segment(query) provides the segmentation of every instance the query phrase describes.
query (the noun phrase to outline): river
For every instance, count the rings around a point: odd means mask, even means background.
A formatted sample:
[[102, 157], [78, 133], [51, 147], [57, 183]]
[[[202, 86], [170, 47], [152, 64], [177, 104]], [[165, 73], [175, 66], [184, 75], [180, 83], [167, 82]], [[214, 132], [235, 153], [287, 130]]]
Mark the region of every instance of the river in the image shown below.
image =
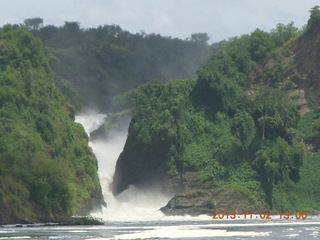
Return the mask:
[[211, 219], [203, 219], [203, 217], [192, 218], [190, 217], [182, 217], [176, 218], [168, 217], [167, 219], [163, 219], [156, 221], [106, 221], [105, 225], [99, 226], [50, 227], [22, 227], [18, 228], [10, 226], [0, 228], [0, 239], [39, 239], [43, 240], [56, 239], [66, 240], [75, 239], [95, 240], [128, 239], [210, 239], [223, 239], [227, 240], [232, 239], [269, 239], [292, 239], [296, 240], [315, 239], [320, 239], [320, 226], [319, 217], [311, 217], [307, 220], [302, 221], [274, 220], [270, 221], [262, 220], [255, 221], [249, 220], [219, 220], [216, 222]]
[[[297, 219], [280, 219], [274, 216], [270, 219], [260, 219], [257, 215], [250, 219], [246, 219], [242, 216], [236, 219], [224, 219], [216, 220], [209, 216], [189, 217], [191, 216], [166, 216], [161, 212], [158, 209], [166, 204], [172, 196], [168, 196], [156, 191], [145, 191], [137, 189], [132, 186], [117, 197], [113, 196], [110, 189], [116, 161], [124, 146], [127, 134], [127, 129], [114, 132], [109, 139], [99, 139], [89, 143], [98, 159], [99, 167], [99, 175], [105, 199], [109, 206], [100, 212], [92, 213], [92, 216], [102, 219], [105, 224], [101, 226], [74, 226], [70, 227], [33, 225], [22, 225], [18, 227], [11, 225], [0, 227], [0, 239], [35, 239], [48, 240], [59, 239], [63, 240], [80, 239], [92, 240], [127, 239], [239, 239], [293, 239], [297, 240], [308, 239], [320, 239], [320, 216], [308, 216], [305, 220]], [[81, 123], [84, 127], [87, 133], [97, 129], [103, 122], [107, 115], [92, 113], [87, 113], [76, 116], [76, 121]]]

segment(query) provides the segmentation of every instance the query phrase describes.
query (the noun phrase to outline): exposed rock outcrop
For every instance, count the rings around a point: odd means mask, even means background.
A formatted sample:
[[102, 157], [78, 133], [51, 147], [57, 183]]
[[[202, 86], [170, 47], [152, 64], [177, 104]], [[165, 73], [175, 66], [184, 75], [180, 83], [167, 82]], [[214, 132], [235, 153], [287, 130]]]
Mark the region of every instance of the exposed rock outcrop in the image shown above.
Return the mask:
[[311, 108], [316, 110], [320, 110], [320, 70], [319, 66], [320, 60], [320, 25], [318, 25], [298, 39], [298, 40], [293, 47], [295, 66], [296, 64], [296, 70], [299, 76], [303, 76], [301, 78], [300, 85], [302, 89], [304, 89], [308, 103]]
[[192, 189], [180, 193], [173, 197], [165, 207], [161, 208], [161, 211], [167, 215], [190, 215], [195, 216], [204, 214], [211, 215], [213, 211], [237, 211], [235, 212], [249, 211], [258, 212], [260, 208], [258, 208], [254, 202], [245, 194], [239, 191], [232, 189]]

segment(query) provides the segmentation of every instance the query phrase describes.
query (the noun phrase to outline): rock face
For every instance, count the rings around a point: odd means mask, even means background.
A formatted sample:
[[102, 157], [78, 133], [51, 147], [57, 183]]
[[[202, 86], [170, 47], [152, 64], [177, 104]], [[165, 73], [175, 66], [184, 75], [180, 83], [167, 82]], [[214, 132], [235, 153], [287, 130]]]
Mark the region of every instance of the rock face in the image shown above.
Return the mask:
[[180, 193], [173, 197], [165, 207], [161, 208], [161, 211], [167, 215], [188, 215], [195, 216], [204, 214], [211, 215], [213, 211], [235, 211], [239, 213], [243, 211], [249, 211], [258, 212], [259, 210], [253, 201], [245, 194], [239, 191], [232, 189], [192, 189]]
[[[115, 174], [113, 180], [113, 186], [112, 190], [114, 194], [118, 194], [127, 189], [130, 185], [134, 185], [139, 188], [151, 188], [158, 187], [162, 190], [164, 190], [167, 176], [167, 161], [163, 161], [163, 159], [168, 159], [167, 152], [162, 149], [155, 146], [147, 148], [141, 145], [135, 143], [129, 144], [126, 143], [124, 150], [120, 155], [117, 162]], [[128, 142], [133, 140], [129, 134], [127, 141]]]
[[307, 100], [309, 105], [312, 109], [319, 110], [320, 108], [320, 70], [319, 66], [320, 54], [320, 25], [318, 25], [305, 34], [298, 40], [294, 46], [294, 58], [296, 66], [296, 70], [301, 79], [298, 84], [305, 91]]

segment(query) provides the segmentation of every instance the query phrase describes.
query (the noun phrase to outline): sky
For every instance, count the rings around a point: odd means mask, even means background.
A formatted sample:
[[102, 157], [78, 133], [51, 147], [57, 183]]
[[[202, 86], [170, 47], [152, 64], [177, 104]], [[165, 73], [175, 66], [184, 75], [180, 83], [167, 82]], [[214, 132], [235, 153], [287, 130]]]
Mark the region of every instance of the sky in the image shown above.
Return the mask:
[[269, 31], [276, 27], [277, 23], [287, 24], [293, 21], [296, 27], [301, 27], [307, 23], [310, 14], [309, 10], [316, 5], [320, 5], [320, 0], [0, 0], [1, 5], [0, 10], [0, 26], [8, 23], [15, 24], [23, 23], [26, 18], [41, 17], [44, 21], [44, 25], [49, 25], [62, 26], [65, 21], [75, 21], [79, 22], [82, 28], [98, 27], [99, 25], [112, 24], [118, 25], [124, 30], [134, 33], [138, 33], [142, 31], [148, 34], [153, 33], [184, 39], [188, 38], [193, 33], [207, 32], [210, 37], [210, 42], [216, 42], [236, 36], [249, 33], [258, 28], [262, 30]]

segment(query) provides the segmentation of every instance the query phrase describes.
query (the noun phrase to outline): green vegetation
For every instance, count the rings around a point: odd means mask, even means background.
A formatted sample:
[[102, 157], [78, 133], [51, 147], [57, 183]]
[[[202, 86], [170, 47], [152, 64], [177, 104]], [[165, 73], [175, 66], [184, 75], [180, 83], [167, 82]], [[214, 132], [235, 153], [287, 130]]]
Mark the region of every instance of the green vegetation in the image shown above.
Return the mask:
[[11, 214], [0, 213], [0, 221], [11, 221], [39, 219], [52, 219], [63, 216], [69, 216], [90, 203], [90, 199], [96, 197], [100, 202], [101, 198], [101, 191], [97, 173], [97, 162], [88, 145], [88, 139], [81, 125], [74, 123], [73, 108], [65, 99], [57, 89], [54, 83], [53, 76], [39, 40], [23, 28], [6, 25], [0, 31], [0, 133], [0, 204]]
[[[132, 120], [129, 130], [128, 140], [118, 163], [114, 185], [114, 193], [120, 192], [130, 184], [139, 184], [144, 181], [163, 180], [178, 173], [181, 177], [186, 172], [197, 172], [196, 181], [202, 181], [204, 187], [209, 181], [214, 188], [234, 188], [247, 194], [256, 202], [257, 206], [263, 206], [267, 203], [271, 209], [288, 210], [307, 209], [313, 211], [319, 208], [319, 193], [315, 187], [309, 190], [311, 181], [308, 176], [312, 176], [314, 184], [319, 184], [320, 180], [317, 174], [319, 170], [318, 162], [319, 154], [304, 154], [304, 147], [301, 138], [308, 142], [314, 141], [319, 135], [319, 114], [314, 112], [306, 114], [301, 120], [295, 105], [291, 103], [286, 92], [279, 88], [285, 84], [288, 69], [286, 57], [290, 51], [290, 42], [299, 32], [292, 23], [287, 25], [279, 24], [269, 33], [257, 29], [249, 35], [245, 35], [220, 43], [218, 51], [198, 71], [198, 79], [176, 80], [166, 83], [154, 81], [143, 85], [126, 96], [131, 96]], [[156, 172], [160, 169], [165, 169], [166, 174], [145, 174], [149, 171]], [[138, 169], [142, 164], [146, 170]], [[310, 119], [314, 120], [310, 126]], [[138, 175], [132, 175], [136, 171]]]
[[303, 140], [306, 143], [310, 144], [314, 143], [316, 147], [320, 147], [319, 144], [320, 144], [319, 140], [320, 134], [320, 112], [318, 111], [311, 111], [307, 113], [301, 118], [301, 119], [298, 126], [300, 131], [299, 130], [299, 135]]
[[[0, 221], [4, 222], [63, 219], [77, 212], [83, 213], [103, 204], [101, 190], [97, 174], [97, 162], [88, 145], [88, 138], [80, 124], [73, 123], [75, 109], [94, 106], [104, 111], [115, 109], [119, 112], [111, 117], [93, 136], [107, 136], [111, 129], [115, 129], [126, 122], [131, 109], [132, 117], [127, 142], [117, 164], [113, 190], [117, 194], [132, 184], [151, 187], [153, 182], [162, 183], [174, 179], [182, 184], [188, 174], [194, 176], [192, 184], [206, 188], [232, 188], [248, 195], [258, 207], [269, 205], [270, 209], [319, 211], [320, 181], [319, 177], [320, 121], [319, 111], [312, 110], [301, 117], [291, 100], [300, 98], [300, 90], [312, 95], [313, 106], [320, 100], [316, 94], [318, 77], [316, 69], [309, 74], [298, 71], [308, 65], [303, 71], [308, 71], [318, 65], [307, 63], [304, 53], [307, 47], [298, 49], [306, 35], [309, 43], [319, 27], [320, 10], [318, 6], [310, 10], [311, 16], [305, 31], [300, 31], [291, 23], [286, 25], [278, 24], [270, 33], [257, 29], [250, 34], [237, 37], [209, 46], [207, 33], [192, 34], [190, 39], [180, 40], [153, 34], [132, 34], [115, 25], [83, 30], [77, 22], [66, 22], [63, 27], [43, 26], [42, 18], [26, 19], [22, 27], [7, 25], [0, 29]], [[289, 98], [287, 92], [295, 89], [299, 94]], [[91, 219], [82, 219], [74, 223], [88, 223]], [[199, 194], [207, 192], [199, 189], [193, 192]], [[311, 54], [314, 60], [318, 54]]]
[[319, 26], [320, 20], [320, 8], [318, 5], [314, 7], [310, 10], [310, 17], [308, 21], [307, 27], [307, 31], [310, 32], [317, 27], [318, 24]]
[[[49, 63], [54, 72], [62, 79], [69, 83], [69, 87], [60, 81], [57, 85], [73, 104], [79, 107], [94, 107], [104, 111], [112, 111], [112, 98], [116, 95], [122, 93], [149, 81], [155, 79], [166, 81], [176, 78], [186, 78], [195, 77], [195, 73], [200, 64], [207, 60], [214, 51], [216, 45], [209, 46], [207, 42], [209, 38], [205, 33], [192, 34], [190, 39], [183, 40], [164, 37], [158, 34], [147, 34], [143, 33], [135, 34], [130, 33], [115, 25], [106, 25], [83, 30], [78, 22], [67, 22], [61, 27], [49, 26], [39, 27], [42, 19], [34, 18], [25, 20], [25, 26], [41, 39], [49, 59]], [[76, 90], [77, 94], [70, 92], [70, 86]]]

